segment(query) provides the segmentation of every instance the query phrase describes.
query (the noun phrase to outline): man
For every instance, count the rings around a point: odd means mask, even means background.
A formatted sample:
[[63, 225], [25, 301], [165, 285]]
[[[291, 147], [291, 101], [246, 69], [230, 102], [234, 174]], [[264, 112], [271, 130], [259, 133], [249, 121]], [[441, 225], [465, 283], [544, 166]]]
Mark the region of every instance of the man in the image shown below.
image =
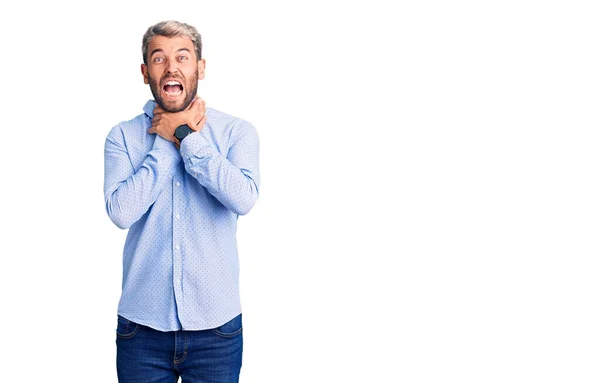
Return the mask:
[[238, 382], [242, 358], [242, 326], [238, 282], [239, 267], [236, 240], [237, 217], [249, 212], [257, 200], [259, 187], [258, 136], [253, 126], [247, 122], [210, 108], [197, 95], [198, 81], [204, 79], [205, 61], [201, 55], [201, 37], [194, 27], [177, 21], [165, 21], [150, 27], [143, 37], [141, 69], [145, 84], [149, 84], [154, 99], [145, 104], [142, 114], [113, 128], [108, 135], [105, 146], [105, 172], [104, 193], [108, 215], [118, 227], [129, 230], [124, 247], [122, 293], [118, 309], [117, 348], [117, 371], [120, 382], [176, 382], [180, 375], [183, 382]]

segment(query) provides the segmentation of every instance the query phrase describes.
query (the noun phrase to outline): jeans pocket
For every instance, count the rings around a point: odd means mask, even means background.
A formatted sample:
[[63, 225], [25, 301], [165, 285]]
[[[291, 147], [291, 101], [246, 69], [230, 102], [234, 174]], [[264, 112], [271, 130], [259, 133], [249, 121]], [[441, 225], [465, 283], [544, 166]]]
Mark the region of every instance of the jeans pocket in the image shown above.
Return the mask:
[[118, 338], [124, 339], [128, 339], [133, 337], [138, 331], [140, 325], [134, 322], [128, 320], [122, 316], [118, 316], [118, 323], [116, 333]]
[[228, 322], [212, 330], [218, 336], [226, 338], [230, 338], [241, 334], [243, 329], [242, 324], [242, 314], [240, 314]]

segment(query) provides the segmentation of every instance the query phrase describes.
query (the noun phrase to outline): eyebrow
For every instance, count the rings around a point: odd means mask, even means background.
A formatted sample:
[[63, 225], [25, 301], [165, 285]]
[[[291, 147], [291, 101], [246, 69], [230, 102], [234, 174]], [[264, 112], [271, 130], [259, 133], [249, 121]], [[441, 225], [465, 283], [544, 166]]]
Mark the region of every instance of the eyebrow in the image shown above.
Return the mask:
[[[150, 54], [150, 58], [151, 57], [156, 53], [162, 53], [164, 52], [163, 49], [157, 48], [158, 49], [154, 49]], [[184, 51], [190, 53], [190, 50], [187, 48], [181, 48], [176, 51], [178, 53]]]

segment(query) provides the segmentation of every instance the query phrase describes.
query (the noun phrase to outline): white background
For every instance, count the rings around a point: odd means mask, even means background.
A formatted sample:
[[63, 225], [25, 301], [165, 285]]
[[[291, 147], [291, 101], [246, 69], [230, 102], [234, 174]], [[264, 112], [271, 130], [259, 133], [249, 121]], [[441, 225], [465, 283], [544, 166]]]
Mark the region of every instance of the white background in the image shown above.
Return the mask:
[[332, 2], [122, 1], [114, 2], [18, 1], [0, 6], [2, 146], [0, 153], [2, 238], [0, 247], [1, 381], [48, 382], [116, 382], [114, 334], [121, 279], [121, 253], [126, 232], [115, 227], [103, 210], [103, 142], [111, 127], [138, 114], [151, 95], [140, 74], [142, 36], [148, 26], [167, 18], [195, 24], [203, 36], [207, 71], [198, 88], [207, 105], [250, 121], [257, 127], [261, 141], [261, 187], [259, 200], [252, 212], [238, 221], [245, 345], [241, 382], [599, 382], [600, 347], [598, 295], [600, 208], [598, 105], [600, 101], [600, 16], [592, 1], [480, 1]]

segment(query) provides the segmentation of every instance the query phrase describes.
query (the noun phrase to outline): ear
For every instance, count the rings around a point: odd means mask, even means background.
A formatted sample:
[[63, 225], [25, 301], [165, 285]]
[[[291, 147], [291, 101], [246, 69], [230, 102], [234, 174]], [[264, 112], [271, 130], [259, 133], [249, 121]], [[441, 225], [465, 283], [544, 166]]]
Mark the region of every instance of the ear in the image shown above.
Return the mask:
[[203, 80], [204, 79], [205, 71], [205, 59], [202, 59], [198, 61], [198, 78], [199, 80]]
[[141, 70], [144, 80], [144, 84], [149, 84], [148, 77], [148, 69], [146, 65], [145, 64], [141, 64]]

